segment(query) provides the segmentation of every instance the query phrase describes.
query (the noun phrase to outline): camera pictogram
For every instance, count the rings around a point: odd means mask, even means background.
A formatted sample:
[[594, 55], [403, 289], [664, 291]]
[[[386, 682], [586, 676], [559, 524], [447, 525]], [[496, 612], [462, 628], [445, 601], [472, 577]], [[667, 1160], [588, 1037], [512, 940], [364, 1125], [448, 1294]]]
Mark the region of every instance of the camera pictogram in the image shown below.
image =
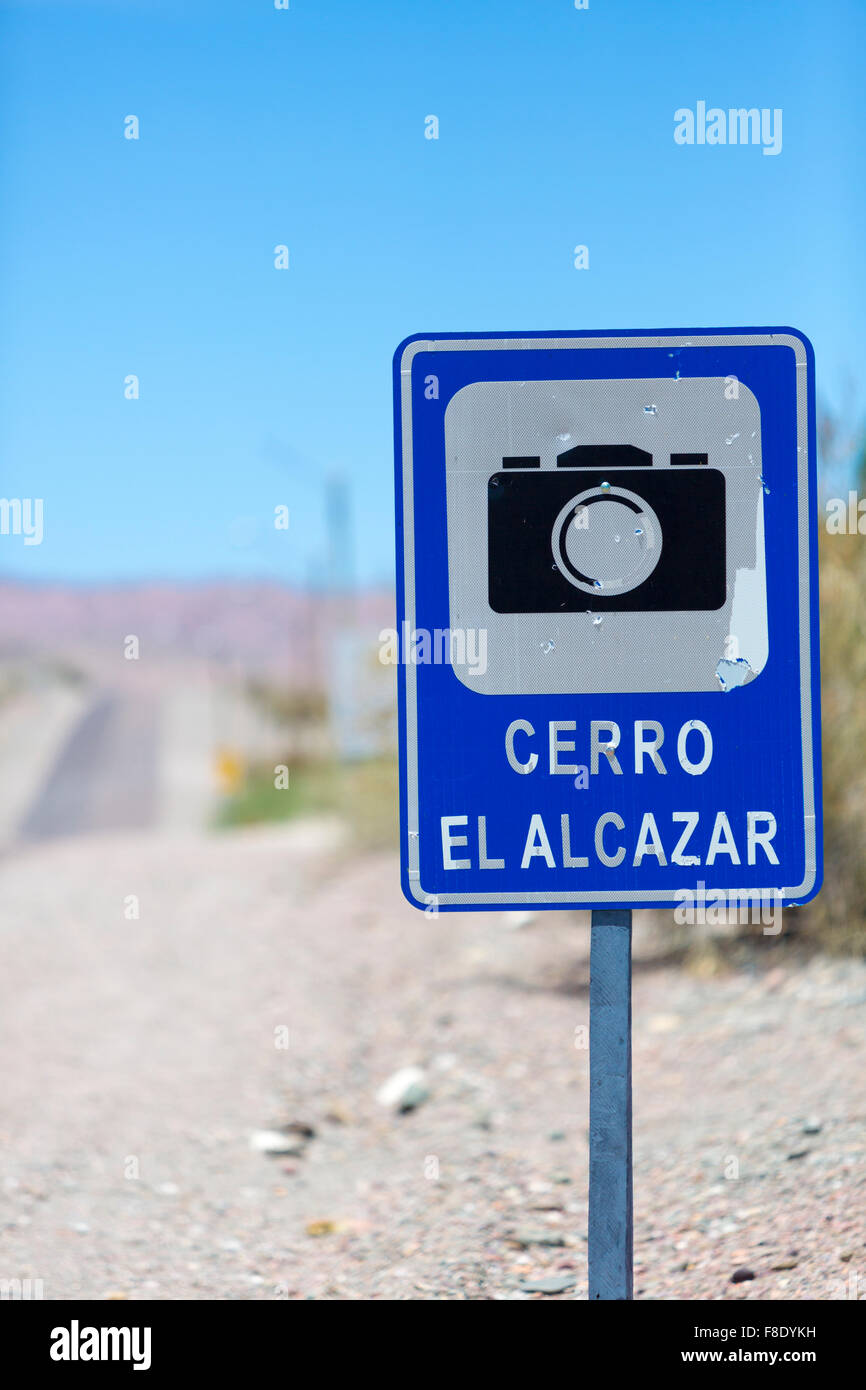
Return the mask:
[[632, 445], [578, 444], [557, 456], [555, 469], [542, 470], [540, 456], [503, 457], [501, 470], [490, 477], [488, 487], [489, 603], [497, 613], [710, 610], [721, 608], [726, 599], [725, 478], [721, 470], [709, 467], [707, 453], [673, 453], [659, 465], [649, 451]]

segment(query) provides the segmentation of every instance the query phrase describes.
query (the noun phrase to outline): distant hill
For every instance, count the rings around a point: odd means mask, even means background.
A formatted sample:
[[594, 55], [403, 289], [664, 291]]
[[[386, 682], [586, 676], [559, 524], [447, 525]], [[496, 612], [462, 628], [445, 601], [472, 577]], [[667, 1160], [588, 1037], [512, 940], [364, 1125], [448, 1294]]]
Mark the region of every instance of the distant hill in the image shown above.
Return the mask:
[[0, 661], [36, 657], [79, 662], [86, 667], [122, 652], [125, 637], [138, 636], [141, 654], [174, 664], [177, 660], [225, 664], [252, 674], [272, 674], [296, 687], [319, 688], [326, 682], [328, 658], [335, 632], [346, 627], [357, 630], [378, 648], [378, 631], [394, 625], [394, 595], [386, 590], [366, 591], [347, 596], [301, 591], [271, 583], [218, 581], [197, 584], [151, 583], [125, 586], [81, 587], [0, 582]]

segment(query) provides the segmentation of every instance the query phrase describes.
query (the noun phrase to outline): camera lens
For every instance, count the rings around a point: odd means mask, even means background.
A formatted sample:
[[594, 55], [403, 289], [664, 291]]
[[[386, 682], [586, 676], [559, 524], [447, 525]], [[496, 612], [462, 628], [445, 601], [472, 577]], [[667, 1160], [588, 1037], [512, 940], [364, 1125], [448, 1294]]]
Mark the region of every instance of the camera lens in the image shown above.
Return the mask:
[[660, 559], [662, 539], [660, 523], [653, 509], [636, 494], [622, 487], [606, 484], [584, 491], [572, 498], [560, 512], [554, 524], [551, 538], [554, 560], [563, 575], [572, 584], [595, 597], [626, 593], [642, 584], [652, 573]]

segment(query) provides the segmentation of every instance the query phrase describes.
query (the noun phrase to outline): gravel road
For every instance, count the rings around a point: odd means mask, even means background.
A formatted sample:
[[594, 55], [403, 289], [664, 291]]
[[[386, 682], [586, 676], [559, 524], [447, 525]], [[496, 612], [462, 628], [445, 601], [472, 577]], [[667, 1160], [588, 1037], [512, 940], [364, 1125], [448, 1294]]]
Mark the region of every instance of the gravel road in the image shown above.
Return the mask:
[[[551, 913], [515, 931], [497, 914], [422, 916], [402, 902], [391, 855], [356, 858], [340, 848], [338, 827], [325, 822], [215, 836], [131, 832], [33, 844], [0, 861], [0, 1035], [5, 1066], [0, 1129], [4, 1158], [0, 1278], [42, 1279], [46, 1299], [567, 1298], [586, 1294], [588, 918]], [[783, 943], [761, 942], [737, 964], [684, 969], [664, 952], [664, 936], [646, 918], [637, 924], [634, 992], [636, 1287], [639, 1298], [827, 1299], [866, 1296], [864, 1045], [866, 1041], [866, 964], [802, 957]], [[410, 1113], [395, 1114], [376, 1102], [376, 1092], [395, 1070], [422, 1067], [428, 1098]], [[258, 1132], [277, 1129], [287, 1152], [275, 1156], [253, 1147]], [[559, 1295], [532, 1291], [539, 1279], [556, 1279]], [[737, 1268], [755, 1277], [732, 1284]]]

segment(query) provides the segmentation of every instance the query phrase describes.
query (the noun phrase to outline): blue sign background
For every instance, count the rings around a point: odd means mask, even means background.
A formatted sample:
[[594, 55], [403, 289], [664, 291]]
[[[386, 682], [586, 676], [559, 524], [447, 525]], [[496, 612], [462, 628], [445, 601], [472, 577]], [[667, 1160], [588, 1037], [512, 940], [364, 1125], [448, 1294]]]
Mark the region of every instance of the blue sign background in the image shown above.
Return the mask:
[[[609, 897], [592, 900], [592, 892], [623, 892], [622, 906], [675, 905], [677, 891], [703, 882], [710, 891], [802, 884], [806, 876], [801, 715], [796, 363], [793, 351], [780, 346], [679, 346], [675, 365], [682, 377], [735, 377], [750, 388], [760, 404], [770, 657], [754, 681], [731, 692], [487, 695], [468, 689], [447, 665], [417, 664], [418, 860], [423, 898], [452, 894], [508, 893], [507, 903], [437, 903], [442, 908], [521, 906], [520, 893], [580, 890], [590, 896], [578, 906], [616, 907]], [[669, 377], [672, 368], [670, 347], [418, 351], [411, 361], [413, 448], [415, 607], [413, 627], [432, 631], [450, 627], [444, 438], [444, 414], [454, 394], [473, 381]], [[792, 334], [805, 344], [808, 365], [809, 539], [813, 768], [818, 866], [813, 887], [795, 901], [808, 901], [819, 889], [822, 876], [813, 352], [803, 335], [781, 328], [624, 332], [414, 335], [399, 346], [394, 361], [397, 521], [398, 631], [405, 621], [400, 369], [406, 345], [438, 339], [700, 336], [714, 334]], [[668, 749], [682, 723], [703, 719], [713, 732], [713, 761], [703, 776], [688, 775], [675, 758], [666, 756], [667, 776], [656, 775], [648, 761], [642, 776], [629, 775], [630, 737], [634, 719], [661, 721]], [[566, 760], [589, 766], [589, 721], [614, 719], [624, 732], [619, 755], [625, 775], [617, 776], [603, 758], [587, 789], [577, 790], [572, 776], [549, 776], [546, 768], [548, 720], [577, 720], [576, 749]], [[408, 900], [423, 907], [408, 878], [406, 669], [402, 659], [399, 671], [402, 881]], [[504, 731], [515, 718], [532, 722], [540, 764], [531, 775], [517, 776], [504, 757]], [[759, 850], [755, 866], [745, 863], [745, 811], [773, 811], [778, 824], [773, 844], [781, 864], [771, 867]], [[472, 857], [472, 869], [443, 868], [440, 817], [468, 814], [468, 847], [454, 850]], [[626, 856], [617, 868], [603, 867], [593, 855], [594, 823], [603, 811], [619, 812], [627, 829], [607, 831], [611, 850], [624, 843]], [[701, 866], [689, 869], [670, 862], [670, 851], [683, 827], [670, 825], [673, 810], [699, 811], [701, 820], [687, 851], [701, 855]], [[703, 862], [717, 810], [728, 813], [742, 861], [736, 868], [724, 854], [711, 866]], [[649, 856], [634, 868], [633, 850], [644, 811], [654, 813], [669, 862], [665, 867]], [[554, 869], [538, 856], [524, 869], [519, 868], [531, 816], [541, 812], [558, 862]], [[564, 868], [560, 863], [559, 829], [562, 812], [571, 814], [571, 854], [589, 856], [588, 868]], [[505, 869], [478, 868], [475, 817], [486, 816], [489, 856], [505, 858]], [[438, 377], [438, 399], [425, 399], [425, 377]], [[569, 898], [540, 903], [527, 898], [530, 907], [576, 906]], [[642, 900], [640, 893], [661, 891], [667, 896]]]

